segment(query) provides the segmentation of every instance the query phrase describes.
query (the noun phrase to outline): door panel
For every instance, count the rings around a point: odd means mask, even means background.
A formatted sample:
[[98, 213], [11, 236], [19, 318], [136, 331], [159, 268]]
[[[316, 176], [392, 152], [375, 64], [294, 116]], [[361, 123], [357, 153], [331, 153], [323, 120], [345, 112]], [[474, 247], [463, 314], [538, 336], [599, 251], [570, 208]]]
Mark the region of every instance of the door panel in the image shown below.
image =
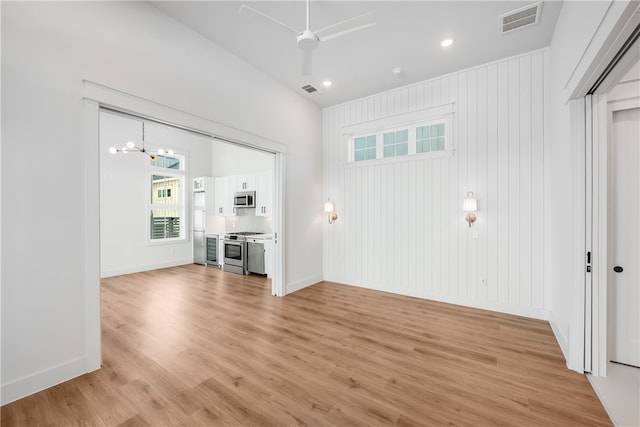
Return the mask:
[[609, 203], [608, 244], [609, 251], [608, 264], [608, 278], [611, 300], [611, 355], [610, 360], [635, 366], [640, 366], [640, 228], [640, 108], [613, 112], [612, 137], [609, 146], [609, 177], [608, 181]]

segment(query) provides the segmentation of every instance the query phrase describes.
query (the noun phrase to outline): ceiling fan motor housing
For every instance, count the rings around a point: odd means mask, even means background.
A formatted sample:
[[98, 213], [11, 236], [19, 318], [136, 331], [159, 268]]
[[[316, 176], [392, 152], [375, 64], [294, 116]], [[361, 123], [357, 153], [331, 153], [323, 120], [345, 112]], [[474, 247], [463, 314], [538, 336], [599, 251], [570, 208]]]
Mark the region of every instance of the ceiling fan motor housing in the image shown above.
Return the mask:
[[299, 48], [304, 51], [312, 51], [317, 48], [319, 40], [317, 36], [314, 33], [307, 29], [302, 32], [302, 33], [298, 35], [297, 39], [297, 43]]

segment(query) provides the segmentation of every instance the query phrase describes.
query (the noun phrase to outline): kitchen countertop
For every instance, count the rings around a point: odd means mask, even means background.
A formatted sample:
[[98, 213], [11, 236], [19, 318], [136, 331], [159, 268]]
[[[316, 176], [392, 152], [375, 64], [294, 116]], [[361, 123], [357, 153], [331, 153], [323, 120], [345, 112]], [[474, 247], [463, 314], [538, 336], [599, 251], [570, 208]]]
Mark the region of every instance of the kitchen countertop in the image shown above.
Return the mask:
[[245, 236], [248, 238], [266, 240], [271, 240], [273, 239], [273, 235], [271, 234], [256, 234], [258, 235], [253, 235]]

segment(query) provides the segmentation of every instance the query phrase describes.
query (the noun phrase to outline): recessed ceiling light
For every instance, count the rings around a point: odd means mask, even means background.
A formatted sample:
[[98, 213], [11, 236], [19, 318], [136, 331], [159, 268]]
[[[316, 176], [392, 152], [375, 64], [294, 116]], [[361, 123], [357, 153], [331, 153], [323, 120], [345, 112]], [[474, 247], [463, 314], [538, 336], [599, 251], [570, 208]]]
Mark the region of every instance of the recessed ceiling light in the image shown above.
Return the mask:
[[453, 44], [453, 40], [451, 39], [446, 39], [442, 41], [441, 44], [442, 47], [447, 47], [452, 45]]
[[333, 84], [332, 83], [330, 80], [326, 80], [322, 82], [323, 86], [328, 87], [329, 87]]

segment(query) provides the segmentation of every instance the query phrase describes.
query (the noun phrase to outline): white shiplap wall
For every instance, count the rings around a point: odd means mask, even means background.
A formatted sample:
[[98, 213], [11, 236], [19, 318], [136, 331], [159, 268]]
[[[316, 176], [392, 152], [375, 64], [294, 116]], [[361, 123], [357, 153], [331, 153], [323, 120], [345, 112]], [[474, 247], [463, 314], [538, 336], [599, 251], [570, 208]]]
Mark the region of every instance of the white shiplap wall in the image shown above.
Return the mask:
[[[375, 289], [540, 318], [548, 318], [543, 277], [543, 150], [545, 134], [545, 107], [548, 76], [548, 53], [546, 49], [510, 58], [325, 109], [324, 114], [324, 171], [325, 195], [334, 201], [339, 218], [333, 225], [326, 224], [324, 234], [324, 276], [327, 280]], [[428, 159], [405, 158], [401, 161], [377, 161], [347, 164], [348, 148], [344, 128], [443, 105], [454, 102], [453, 136], [454, 156]], [[478, 222], [469, 230], [462, 211], [462, 203], [467, 191], [473, 191], [479, 200]]]

